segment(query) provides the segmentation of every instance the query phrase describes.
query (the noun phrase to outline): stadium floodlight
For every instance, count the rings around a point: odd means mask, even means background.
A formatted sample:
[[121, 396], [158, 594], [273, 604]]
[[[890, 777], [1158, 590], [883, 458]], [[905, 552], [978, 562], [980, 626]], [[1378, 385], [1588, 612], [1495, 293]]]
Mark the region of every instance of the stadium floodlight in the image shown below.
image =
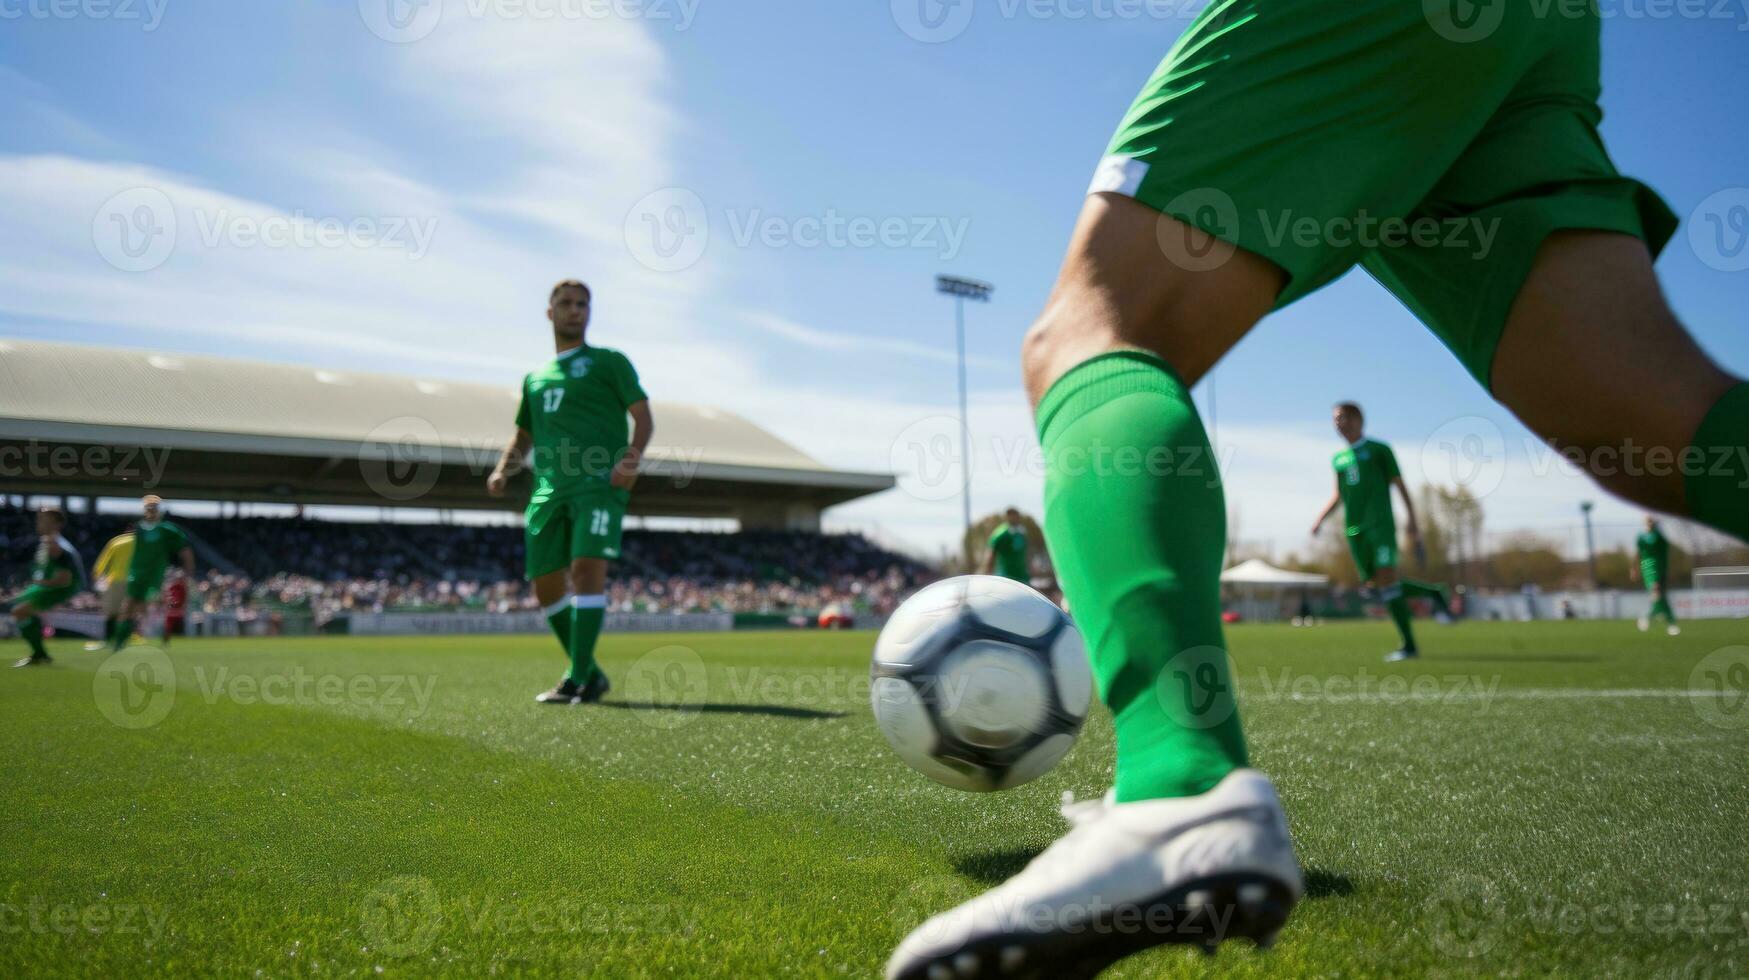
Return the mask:
[[977, 280], [938, 274], [936, 281], [937, 291], [954, 297], [955, 305], [962, 463], [962, 492], [964, 530], [968, 535], [972, 526], [970, 473], [972, 448], [970, 444], [967, 402], [967, 369], [964, 315], [964, 304], [967, 299], [979, 302], [987, 302], [994, 288], [991, 284]]
[[1588, 562], [1591, 586], [1594, 591], [1600, 588], [1600, 582], [1597, 570], [1596, 554], [1591, 514], [1594, 506], [1593, 501], [1581, 501], [1580, 506], [1584, 523]]

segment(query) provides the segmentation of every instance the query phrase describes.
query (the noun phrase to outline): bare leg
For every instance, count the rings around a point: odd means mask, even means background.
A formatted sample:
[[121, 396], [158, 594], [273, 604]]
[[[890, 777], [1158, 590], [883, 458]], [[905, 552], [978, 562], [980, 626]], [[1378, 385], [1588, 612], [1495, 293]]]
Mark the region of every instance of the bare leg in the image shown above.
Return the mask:
[[1556, 234], [1544, 241], [1529, 277], [1513, 305], [1493, 366], [1493, 393], [1530, 428], [1562, 450], [1583, 452], [1588, 469], [1603, 488], [1646, 507], [1674, 514], [1688, 514], [1684, 477], [1676, 464], [1677, 455], [1690, 446], [1701, 421], [1736, 382], [1699, 347], [1664, 302], [1645, 243], [1629, 235], [1574, 230]]
[[[1223, 244], [1208, 235], [1122, 195], [1100, 194], [1087, 198], [1057, 282], [1041, 316], [1026, 337], [1023, 358], [1026, 387], [1035, 406], [1050, 384], [1074, 366], [1100, 353], [1125, 348], [1148, 350], [1171, 364], [1187, 387], [1193, 385], [1269, 311], [1285, 282], [1285, 273], [1262, 257]], [[1226, 255], [1215, 268], [1202, 268], [1206, 263], [1173, 263], [1186, 247], [1194, 255]]]

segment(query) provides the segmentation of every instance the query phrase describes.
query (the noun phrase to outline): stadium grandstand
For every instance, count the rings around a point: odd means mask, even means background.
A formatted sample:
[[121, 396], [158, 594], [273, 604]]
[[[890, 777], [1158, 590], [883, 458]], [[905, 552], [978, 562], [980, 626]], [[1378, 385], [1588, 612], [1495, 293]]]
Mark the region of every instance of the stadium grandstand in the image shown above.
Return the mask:
[[[528, 497], [526, 481], [496, 500], [483, 487], [516, 415], [516, 388], [325, 370], [230, 359], [10, 340], [0, 342], [0, 467], [9, 500], [0, 497], [0, 556], [22, 557], [34, 539], [27, 496], [70, 501], [67, 535], [88, 559], [132, 518], [97, 501], [156, 493], [170, 501], [294, 505], [297, 517], [203, 516], [170, 510], [194, 538], [202, 572], [190, 600], [195, 614], [283, 613], [316, 627], [352, 613], [447, 610], [504, 613], [536, 608], [522, 577], [522, 531], [508, 521]], [[629, 513], [638, 518], [703, 519], [738, 532], [629, 529], [611, 582], [610, 609], [620, 613], [806, 616], [833, 605], [881, 616], [933, 572], [917, 561], [882, 549], [860, 535], [821, 533], [821, 514], [831, 506], [893, 487], [891, 475], [833, 470], [732, 412], [657, 401], [657, 427]], [[439, 512], [499, 511], [498, 523], [321, 520], [304, 515], [303, 508], [362, 506]], [[23, 561], [0, 563], [0, 585], [15, 586]], [[87, 594], [71, 608], [90, 608], [96, 599]]]

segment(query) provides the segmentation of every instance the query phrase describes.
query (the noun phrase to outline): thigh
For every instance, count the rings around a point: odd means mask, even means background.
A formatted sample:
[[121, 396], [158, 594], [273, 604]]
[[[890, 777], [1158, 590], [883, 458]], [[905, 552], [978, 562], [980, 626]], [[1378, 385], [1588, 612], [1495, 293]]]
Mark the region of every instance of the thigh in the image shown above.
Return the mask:
[[599, 558], [582, 557], [572, 560], [570, 567], [570, 576], [573, 592], [577, 595], [600, 595], [605, 592], [607, 561]]
[[567, 559], [573, 562], [579, 559], [615, 559], [619, 557], [627, 496], [617, 490], [581, 498], [576, 502]]
[[557, 573], [562, 576], [568, 567], [571, 556], [570, 551], [574, 525], [574, 513], [567, 500], [549, 500], [531, 504], [525, 515], [525, 578], [534, 583]]
[[1544, 241], [1529, 276], [1514, 303], [1493, 364], [1494, 394], [1533, 430], [1562, 449], [1581, 453], [1592, 474], [1606, 487], [1656, 509], [1682, 514], [1685, 510], [1685, 479], [1679, 461], [1706, 415], [1735, 382], [1694, 341], [1666, 305], [1653, 272], [1647, 243], [1629, 235], [1566, 231]]
[[1026, 387], [1035, 405], [1056, 379], [1080, 363], [1108, 351], [1130, 348], [1153, 352], [1171, 365], [1187, 387], [1194, 384], [1272, 308], [1286, 278], [1280, 267], [1242, 248], [1229, 248], [1225, 260], [1208, 268], [1188, 268], [1170, 261], [1159, 245], [1163, 238], [1186, 242], [1198, 250], [1222, 247], [1213, 236], [1122, 195], [1102, 193], [1087, 198], [1058, 278], [1041, 316], [1027, 337], [1024, 363]]

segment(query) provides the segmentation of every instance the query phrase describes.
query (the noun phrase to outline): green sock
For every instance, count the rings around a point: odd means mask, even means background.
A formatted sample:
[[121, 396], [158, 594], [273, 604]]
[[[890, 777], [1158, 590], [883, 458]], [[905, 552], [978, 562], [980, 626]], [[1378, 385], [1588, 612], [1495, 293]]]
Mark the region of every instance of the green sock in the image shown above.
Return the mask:
[[561, 649], [568, 657], [570, 652], [570, 642], [573, 613], [571, 602], [572, 596], [568, 594], [545, 608], [546, 619], [559, 643]]
[[1695, 461], [1698, 465], [1686, 477], [1687, 510], [1691, 517], [1749, 543], [1749, 382], [1743, 382], [1728, 391], [1710, 411], [1695, 434], [1692, 448], [1701, 451]]
[[1428, 598], [1439, 612], [1449, 615], [1450, 610], [1444, 587], [1437, 585], [1406, 579], [1399, 582], [1404, 596]]
[[1417, 649], [1412, 628], [1412, 617], [1401, 583], [1381, 590], [1380, 595], [1384, 601], [1391, 617], [1402, 637], [1403, 650], [1414, 653]]
[[1248, 760], [1222, 632], [1219, 582], [1226, 532], [1224, 495], [1205, 431], [1188, 393], [1164, 360], [1136, 351], [1108, 353], [1081, 364], [1057, 381], [1038, 406], [1038, 424], [1046, 461], [1045, 531], [1059, 580], [1087, 644], [1100, 696], [1113, 713], [1117, 741], [1116, 798], [1120, 802], [1201, 794]]
[[1667, 597], [1659, 597], [1654, 602], [1651, 608], [1650, 616], [1663, 615], [1671, 625], [1675, 625], [1676, 619], [1673, 610], [1668, 601]]
[[133, 622], [125, 617], [118, 617], [116, 624], [109, 638], [111, 643], [112, 650], [118, 652], [125, 647], [133, 632]]
[[605, 595], [579, 595], [572, 598], [572, 620], [569, 630], [569, 650], [571, 662], [569, 678], [578, 685], [586, 684], [598, 670], [594, 656], [595, 647], [605, 616]]
[[44, 626], [40, 616], [32, 616], [22, 620], [19, 624], [21, 634], [26, 641], [34, 657], [46, 657], [47, 653], [43, 643], [44, 631]]

